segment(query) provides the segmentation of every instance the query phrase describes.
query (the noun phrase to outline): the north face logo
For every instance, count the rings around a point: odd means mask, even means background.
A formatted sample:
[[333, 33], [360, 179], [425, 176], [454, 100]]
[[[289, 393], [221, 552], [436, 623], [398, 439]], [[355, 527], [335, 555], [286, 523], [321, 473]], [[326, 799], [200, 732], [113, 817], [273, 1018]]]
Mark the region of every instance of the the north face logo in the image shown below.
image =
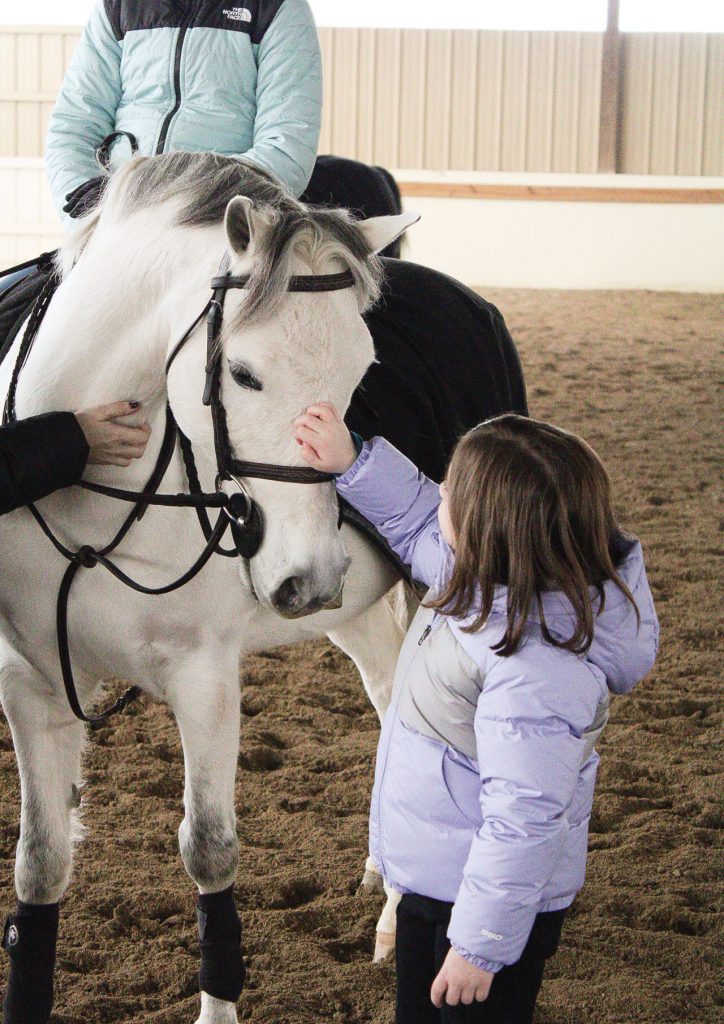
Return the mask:
[[224, 9], [223, 14], [229, 19], [234, 21], [251, 22], [252, 18], [252, 14], [247, 8], [241, 7], [237, 7], [229, 9]]

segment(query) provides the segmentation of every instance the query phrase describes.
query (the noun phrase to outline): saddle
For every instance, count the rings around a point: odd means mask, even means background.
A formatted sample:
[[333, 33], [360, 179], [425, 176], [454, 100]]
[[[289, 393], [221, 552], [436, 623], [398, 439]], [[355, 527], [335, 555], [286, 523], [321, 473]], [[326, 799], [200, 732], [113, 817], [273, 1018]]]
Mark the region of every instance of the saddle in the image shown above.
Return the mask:
[[10, 349], [20, 329], [30, 312], [31, 308], [47, 282], [52, 271], [55, 252], [46, 252], [37, 258], [0, 273], [0, 365]]

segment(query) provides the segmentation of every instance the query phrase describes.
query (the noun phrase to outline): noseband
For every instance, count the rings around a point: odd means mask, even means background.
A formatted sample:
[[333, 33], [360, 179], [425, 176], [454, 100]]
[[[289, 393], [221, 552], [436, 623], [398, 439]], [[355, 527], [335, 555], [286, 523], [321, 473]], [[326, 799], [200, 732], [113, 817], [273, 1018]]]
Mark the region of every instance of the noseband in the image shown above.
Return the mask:
[[[202, 320], [206, 319], [207, 349], [203, 403], [211, 408], [217, 468], [215, 491], [207, 494], [201, 488], [191, 442], [181, 431], [167, 403], [165, 432], [156, 464], [143, 492], [135, 492], [84, 481], [79, 485], [89, 491], [130, 503], [133, 507], [109, 544], [99, 549], [85, 545], [75, 552], [62, 543], [33, 503], [27, 506], [51, 544], [69, 562], [59, 590], [56, 614], [58, 653], [68, 702], [77, 719], [98, 725], [136, 698], [141, 690], [134, 686], [102, 713], [93, 717], [85, 715], [78, 698], [71, 665], [67, 620], [68, 601], [72, 584], [80, 568], [105, 567], [115, 578], [137, 592], [158, 596], [181, 588], [198, 574], [214, 554], [251, 559], [259, 549], [263, 536], [263, 522], [260, 510], [244, 486], [240, 478], [254, 478], [301, 484], [330, 483], [335, 476], [306, 467], [285, 466], [237, 459], [229, 437], [221, 392], [222, 349], [219, 342], [226, 292], [230, 289], [244, 289], [250, 276], [233, 276], [228, 272], [229, 258], [227, 253], [211, 283], [212, 297], [172, 350], [166, 364], [166, 375]], [[152, 505], [195, 509], [207, 543], [194, 564], [176, 581], [159, 588], [149, 588], [130, 577], [109, 558], [133, 526]], [[3, 412], [3, 425], [16, 421], [15, 398], [21, 372], [26, 363], [53, 294], [61, 281], [54, 272], [33, 306], [18, 353]], [[337, 274], [292, 276], [288, 291], [318, 293], [352, 288], [356, 283], [350, 270]], [[171, 495], [157, 493], [179, 440], [191, 493]], [[229, 526], [234, 540], [234, 549], [225, 549], [220, 544]], [[231, 480], [238, 489], [229, 495], [222, 486]], [[220, 510], [212, 527], [208, 509]]]

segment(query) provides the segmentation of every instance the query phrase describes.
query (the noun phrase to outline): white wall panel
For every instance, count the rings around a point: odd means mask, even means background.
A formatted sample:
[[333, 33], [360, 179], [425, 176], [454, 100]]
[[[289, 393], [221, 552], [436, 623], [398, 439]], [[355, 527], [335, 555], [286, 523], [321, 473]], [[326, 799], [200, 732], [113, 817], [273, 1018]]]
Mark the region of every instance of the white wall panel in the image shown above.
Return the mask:
[[706, 97], [704, 117], [704, 145], [702, 174], [720, 175], [724, 172], [724, 35], [708, 36], [706, 83]]
[[502, 100], [504, 73], [504, 54], [505, 32], [488, 32], [478, 34], [478, 96], [475, 169], [499, 169], [501, 165], [501, 144], [504, 128], [502, 118]]
[[408, 232], [406, 258], [427, 265], [477, 287], [565, 289], [637, 289], [716, 293], [724, 290], [724, 204], [694, 205], [669, 203], [523, 202], [501, 200], [424, 198], [406, 198], [405, 207], [422, 212], [422, 220]]
[[651, 121], [651, 146], [649, 172], [655, 174], [663, 174], [669, 172], [675, 165], [679, 91], [680, 51], [681, 36], [668, 34], [657, 38], [654, 51]]
[[376, 46], [376, 33], [372, 28], [358, 32], [358, 79], [359, 87], [356, 150], [356, 158], [366, 163], [374, 163], [376, 124], [375, 85], [375, 69], [377, 65]]
[[553, 129], [553, 108], [555, 73], [555, 46], [556, 38], [554, 33], [542, 32], [531, 35], [529, 47], [527, 116], [525, 120], [526, 142], [526, 151], [525, 162], [528, 169], [534, 171], [550, 171], [552, 167]]
[[426, 57], [426, 76], [424, 102], [425, 116], [425, 140], [422, 166], [434, 170], [444, 170], [450, 167], [451, 134], [452, 84], [454, 71], [452, 57], [453, 35], [452, 31], [440, 31], [428, 34]]
[[61, 237], [61, 227], [52, 205], [43, 160], [38, 158], [31, 160], [9, 159], [0, 160], [0, 267], [7, 267], [34, 257], [43, 251], [57, 247]]
[[704, 174], [724, 175], [724, 35], [684, 35], [661, 33], [624, 36], [622, 88], [622, 129], [620, 170], [625, 173]]
[[680, 123], [676, 144], [676, 174], [694, 175], [703, 173], [703, 154], [704, 120], [706, 89], [706, 59], [707, 37], [703, 35], [682, 36], [680, 58], [679, 115]]
[[478, 33], [457, 31], [452, 33], [452, 69], [450, 84], [450, 144], [448, 168], [466, 170], [476, 166], [476, 140], [478, 124]]
[[598, 34], [400, 30], [324, 29], [320, 30], [325, 73], [325, 106], [321, 151], [356, 157], [370, 163], [436, 170], [538, 170], [595, 171], [600, 83], [601, 38]]
[[504, 73], [502, 99], [502, 128], [500, 169], [508, 171], [526, 169], [526, 133], [528, 113], [528, 82], [530, 38], [528, 33], [511, 33], [505, 34], [504, 55]]
[[[374, 162], [387, 167], [400, 166], [399, 151], [401, 115], [401, 86], [402, 30], [375, 30], [376, 60], [373, 86], [374, 104]], [[331, 101], [325, 101], [325, 106], [331, 106]]]
[[[593, 172], [597, 165], [602, 35], [570, 32], [515, 32], [324, 28], [320, 30], [325, 76], [325, 103], [320, 150], [384, 165], [425, 169], [514, 170], [573, 172]], [[621, 171], [652, 173], [722, 173], [722, 97], [724, 93], [724, 36], [661, 34], [627, 34], [623, 39]], [[47, 123], [57, 89], [80, 35], [76, 28], [16, 28], [0, 26], [0, 156], [42, 156]]]
[[[400, 121], [398, 126], [400, 142], [399, 149], [399, 165], [406, 167], [424, 167], [426, 75], [428, 33], [422, 30], [407, 30], [402, 33], [400, 95]], [[331, 96], [326, 102], [336, 103], [335, 97]]]
[[597, 125], [600, 117], [601, 99], [601, 68], [603, 53], [603, 35], [588, 33], [580, 36], [580, 66], [581, 72], [579, 80], [578, 97], [579, 116], [576, 137], [577, 144], [576, 165], [579, 171], [589, 170], [593, 171], [598, 170], [599, 142], [598, 130], [591, 130], [591, 125]]
[[[526, 201], [406, 197], [405, 206], [423, 212], [422, 221], [410, 231], [407, 258], [438, 268], [472, 285], [547, 288], [642, 288], [713, 291], [724, 289], [723, 268], [724, 210], [719, 179], [605, 176], [597, 175], [501, 174], [476, 174], [478, 181], [546, 188], [551, 185], [592, 187], [596, 191], [666, 189], [675, 195], [667, 202], [647, 203], [643, 194], [640, 202], [615, 202], [611, 194], [596, 201], [574, 202], [533, 199]], [[52, 208], [42, 160], [0, 159], [0, 267], [10, 266], [57, 246], [61, 239], [60, 225]], [[704, 186], [712, 192], [711, 204], [687, 204], [685, 192]], [[409, 172], [397, 171], [401, 182], [412, 176]], [[677, 189], [683, 194], [681, 205], [674, 200]], [[550, 237], [557, 239], [551, 250]], [[466, 180], [465, 172], [456, 177]]]

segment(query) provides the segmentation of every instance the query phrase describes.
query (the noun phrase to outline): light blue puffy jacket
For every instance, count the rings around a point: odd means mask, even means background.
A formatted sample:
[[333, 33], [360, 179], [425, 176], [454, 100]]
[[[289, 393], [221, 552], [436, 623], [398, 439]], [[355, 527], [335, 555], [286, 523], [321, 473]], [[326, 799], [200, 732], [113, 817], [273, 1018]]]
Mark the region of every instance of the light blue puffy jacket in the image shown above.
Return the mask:
[[[504, 659], [490, 649], [505, 632], [507, 588], [498, 588], [490, 616], [482, 630], [466, 634], [461, 627], [475, 618], [454, 619], [421, 607], [408, 633], [399, 658], [392, 697], [379, 742], [370, 819], [370, 853], [392, 888], [454, 903], [448, 934], [453, 947], [475, 965], [494, 972], [519, 960], [537, 913], [567, 908], [584, 882], [588, 827], [599, 758], [593, 747], [606, 721], [610, 692], [626, 693], [651, 669], [658, 648], [658, 623], [638, 541], [628, 543], [617, 568], [635, 598], [642, 621], [622, 592], [610, 581], [604, 584], [605, 606], [596, 619], [593, 645], [581, 656], [544, 641], [537, 616], [531, 616], [524, 645]], [[438, 487], [383, 438], [366, 442], [354, 466], [336, 480], [337, 491], [378, 528], [418, 579], [438, 593], [452, 570], [454, 554], [439, 531], [437, 512], [440, 501]], [[542, 595], [546, 624], [560, 641], [573, 634], [573, 610], [564, 595], [550, 591]]]
[[134, 133], [145, 156], [173, 150], [212, 151], [231, 156], [242, 156], [273, 174], [298, 197], [304, 191], [313, 170], [321, 126], [322, 82], [321, 58], [315, 23], [307, 0], [243, 0], [243, 7], [214, 0], [98, 0], [65, 76], [50, 122], [46, 146], [46, 160], [55, 207], [61, 212], [67, 193], [100, 173], [94, 156], [102, 140], [116, 129]]

